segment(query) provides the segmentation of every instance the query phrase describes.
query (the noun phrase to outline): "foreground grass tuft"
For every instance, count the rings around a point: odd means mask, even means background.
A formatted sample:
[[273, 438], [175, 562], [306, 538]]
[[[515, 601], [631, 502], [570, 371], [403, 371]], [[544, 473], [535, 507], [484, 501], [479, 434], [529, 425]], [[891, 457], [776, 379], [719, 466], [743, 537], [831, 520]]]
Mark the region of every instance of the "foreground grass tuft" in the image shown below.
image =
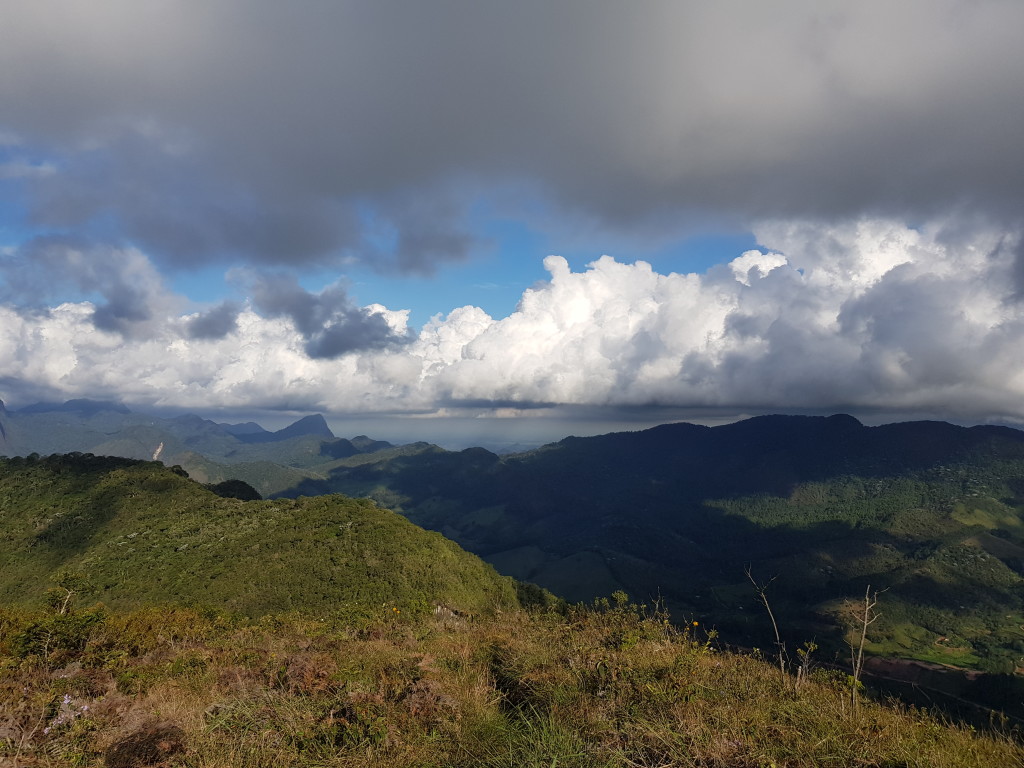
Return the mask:
[[922, 712], [867, 700], [854, 714], [845, 680], [818, 670], [797, 690], [780, 682], [777, 670], [757, 658], [718, 651], [692, 627], [682, 630], [625, 603], [597, 610], [572, 609], [566, 613], [513, 611], [475, 618], [445, 613], [430, 617], [387, 614], [360, 624], [288, 614], [255, 620], [181, 608], [112, 612], [96, 608], [69, 615], [93, 617], [76, 625], [79, 634], [61, 645], [27, 641], [53, 614], [11, 608], [0, 611], [0, 766], [158, 765], [203, 768], [270, 768], [323, 766], [617, 768], [676, 766], [731, 768], [854, 766], [944, 768], [1024, 765], [1024, 750], [1010, 738], [949, 726]]

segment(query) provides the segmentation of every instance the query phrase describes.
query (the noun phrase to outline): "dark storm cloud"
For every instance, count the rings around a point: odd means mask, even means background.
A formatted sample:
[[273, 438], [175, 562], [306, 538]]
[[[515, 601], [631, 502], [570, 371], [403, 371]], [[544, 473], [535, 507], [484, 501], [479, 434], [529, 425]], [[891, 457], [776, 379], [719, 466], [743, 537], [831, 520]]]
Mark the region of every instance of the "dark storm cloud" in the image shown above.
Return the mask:
[[459, 226], [459, 214], [452, 201], [430, 196], [420, 199], [414, 199], [402, 205], [396, 218], [397, 224], [393, 246], [390, 250], [390, 255], [397, 267], [403, 271], [418, 272], [429, 272], [435, 263], [461, 258], [468, 254], [476, 239]]
[[[1024, 204], [1024, 157], [1018, 146], [1024, 122], [1024, 50], [1017, 39], [1024, 24], [1024, 4], [1001, 0], [719, 2], [533, 2], [486, 4], [466, 1], [297, 4], [224, 0], [189, 6], [111, 0], [86, 4], [68, 1], [7, 7], [0, 30], [0, 131], [23, 142], [20, 156], [56, 170], [21, 182], [32, 190], [31, 217], [50, 226], [110, 226], [166, 259], [188, 263], [224, 253], [267, 265], [359, 258], [386, 269], [427, 271], [441, 260], [462, 258], [474, 247], [466, 216], [469, 202], [514, 188], [602, 227], [642, 232], [686, 209], [720, 220], [783, 216], [846, 217], [873, 212], [922, 218], [953, 207], [1017, 221]], [[377, 235], [381, 224], [392, 234], [384, 246]]]
[[238, 321], [239, 307], [232, 302], [224, 302], [190, 319], [185, 326], [186, 335], [191, 339], [203, 339], [210, 340], [223, 338], [237, 329]]
[[275, 264], [293, 258], [311, 263], [324, 258], [339, 246], [359, 241], [354, 213], [313, 199], [278, 200], [261, 198], [257, 193], [245, 190], [240, 181], [202, 165], [196, 154], [176, 152], [133, 130], [123, 129], [105, 138], [102, 145], [66, 155], [59, 175], [44, 176], [26, 186], [34, 225], [43, 228], [88, 230], [93, 222], [102, 223], [101, 236], [113, 228], [117, 236], [142, 244], [163, 257], [186, 267], [206, 263], [211, 256], [242, 256], [257, 263]]
[[[1010, 272], [1010, 284], [1012, 287], [1012, 292], [1010, 298], [1015, 301], [1024, 301], [1024, 238], [1016, 244], [1016, 247], [1012, 249], [1013, 255], [1012, 266]], [[1001, 243], [1000, 250], [1006, 246]]]
[[254, 307], [267, 317], [289, 317], [305, 340], [305, 351], [311, 358], [333, 358], [350, 352], [380, 349], [409, 341], [406, 337], [395, 334], [382, 315], [374, 313], [353, 304], [342, 287], [333, 285], [316, 294], [304, 290], [292, 276], [281, 274], [248, 275], [248, 287]]
[[0, 256], [0, 301], [28, 307], [41, 306], [68, 291], [93, 302], [92, 322], [97, 329], [129, 336], [144, 337], [153, 330], [150, 324], [156, 312], [161, 312], [173, 306], [175, 301], [164, 289], [162, 279], [147, 259], [134, 249], [112, 248], [95, 244], [82, 238], [65, 236], [40, 236], [30, 240], [19, 248]]
[[122, 284], [114, 284], [108, 291], [106, 296], [107, 300], [96, 307], [93, 313], [93, 324], [101, 330], [125, 334], [130, 332], [134, 325], [151, 319], [152, 314], [145, 297], [140, 295], [129, 286]]

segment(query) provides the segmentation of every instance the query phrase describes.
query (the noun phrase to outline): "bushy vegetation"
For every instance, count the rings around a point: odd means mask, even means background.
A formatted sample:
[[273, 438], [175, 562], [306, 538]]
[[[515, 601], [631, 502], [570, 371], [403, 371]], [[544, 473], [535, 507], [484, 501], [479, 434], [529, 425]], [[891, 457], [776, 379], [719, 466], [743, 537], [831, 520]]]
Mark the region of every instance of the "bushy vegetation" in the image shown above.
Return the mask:
[[382, 605], [406, 612], [429, 612], [439, 603], [465, 612], [518, 605], [514, 582], [437, 533], [424, 531], [400, 516], [369, 501], [336, 496], [251, 502], [218, 496], [189, 479], [184, 472], [155, 463], [102, 457], [68, 455], [0, 459], [0, 601], [28, 606], [40, 602], [55, 576], [71, 573], [84, 578], [93, 597], [112, 607], [135, 607], [169, 602], [213, 606], [253, 616], [289, 610], [346, 613], [354, 618], [375, 614]]
[[[763, 417], [714, 428], [676, 423], [641, 432], [569, 439], [528, 453], [501, 457], [479, 448], [452, 453], [424, 443], [396, 447], [365, 438], [328, 440], [319, 432], [250, 443], [197, 416], [156, 421], [98, 404], [75, 415], [67, 409], [13, 415], [10, 450], [30, 444], [69, 445], [76, 440], [128, 455], [147, 456], [164, 443], [163, 458], [184, 463], [191, 474], [222, 495], [247, 498], [331, 494], [365, 497], [453, 540], [520, 580], [536, 582], [571, 600], [588, 600], [621, 588], [646, 600], [660, 595], [678, 615], [699, 615], [738, 643], [763, 646], [771, 641], [744, 573], [748, 565], [762, 581], [774, 577], [772, 596], [792, 645], [812, 638], [833, 656], [846, 648], [840, 608], [869, 584], [884, 591], [884, 610], [868, 652], [949, 664], [1006, 676], [1024, 667], [1024, 432], [998, 427], [963, 428], [935, 421], [866, 428], [850, 417]], [[324, 511], [277, 501], [255, 508], [219, 508], [197, 538], [191, 528], [132, 528], [119, 531], [118, 553], [98, 547], [88, 526], [104, 516], [104, 497], [88, 515], [44, 496], [31, 496], [37, 515], [20, 529], [20, 552], [32, 547], [32, 567], [13, 552], [14, 576], [0, 575], [0, 594], [35, 596], [52, 569], [87, 564], [105, 602], [118, 605], [111, 586], [150, 590], [138, 597], [221, 602], [247, 579], [254, 579], [262, 601], [235, 597], [240, 611], [287, 610], [326, 599], [345, 602], [391, 598], [372, 589], [355, 594], [337, 584], [384, 583], [371, 562], [361, 571], [321, 526]], [[201, 589], [176, 577], [195, 569], [210, 581]], [[268, 550], [285, 553], [268, 568], [254, 568]], [[62, 467], [63, 489], [74, 495], [70, 468]], [[286, 566], [300, 557], [319, 565], [311, 569]], [[182, 537], [172, 553], [160, 551], [170, 536]], [[203, 565], [220, 561], [243, 563], [241, 570]], [[5, 530], [0, 533], [0, 555], [13, 540]], [[140, 583], [132, 576], [153, 570], [156, 579]], [[189, 506], [159, 503], [174, 516]], [[387, 591], [404, 594], [409, 586], [395, 583]], [[105, 522], [99, 537], [115, 531]], [[320, 539], [298, 531], [319, 530]]]
[[[616, 604], [551, 612], [515, 610], [471, 617], [449, 611], [415, 617], [386, 610], [357, 624], [337, 616], [317, 619], [295, 613], [251, 619], [220, 612], [168, 607], [119, 612], [97, 607], [63, 613], [8, 608], [0, 612], [0, 751], [14, 765], [54, 766], [149, 765], [242, 768], [357, 766], [482, 768], [504, 766], [622, 768], [665, 766], [728, 768], [838, 766], [948, 768], [1022, 765], [1024, 750], [1009, 737], [950, 726], [922, 712], [865, 700], [853, 710], [846, 676], [814, 670], [798, 685], [758, 658], [720, 651], [699, 626], [679, 627], [626, 603], [622, 594]], [[42, 642], [56, 622], [65, 624], [61, 641]]]
[[[520, 766], [751, 768], [850, 765], [897, 768], [1024, 765], [1024, 751], [1011, 736], [953, 727], [923, 712], [870, 700], [845, 673], [814, 668], [808, 644], [795, 667], [721, 649], [696, 620], [638, 608], [621, 592], [590, 607], [570, 607], [539, 587], [513, 582], [449, 541], [367, 501], [336, 496], [262, 501], [225, 498], [159, 463], [78, 455], [0, 460], [0, 757], [0, 765], [198, 768], [353, 766], [463, 767]], [[964, 508], [955, 514], [1008, 524], [1000, 508]], [[953, 548], [935, 559], [962, 570], [972, 551]], [[231, 483], [221, 493], [251, 496], [250, 489]], [[1011, 545], [1014, 532], [997, 539]]]
[[422, 526], [441, 531], [517, 578], [534, 581], [571, 600], [589, 600], [618, 588], [647, 600], [661, 595], [676, 613], [712, 622], [734, 642], [765, 647], [772, 642], [758, 600], [744, 574], [748, 565], [761, 581], [773, 578], [772, 597], [788, 640], [794, 647], [814, 639], [828, 656], [846, 653], [842, 605], [859, 597], [868, 585], [884, 591], [883, 610], [867, 651], [1011, 675], [1024, 663], [1024, 432], [996, 427], [963, 428], [934, 421], [866, 428], [849, 417], [760, 417], [714, 429], [676, 423], [641, 432], [568, 439], [529, 453], [500, 457], [478, 449], [451, 453], [434, 448], [398, 455], [388, 451], [344, 459], [297, 487], [307, 494], [332, 490], [375, 498]]
[[[946, 466], [893, 478], [838, 477], [828, 481], [797, 485], [788, 497], [759, 496], [717, 500], [714, 505], [732, 517], [755, 522], [778, 549], [760, 564], [762, 572], [782, 573], [777, 593], [790, 617], [807, 616], [800, 603], [813, 606], [818, 616], [829, 616], [841, 627], [841, 604], [868, 582], [884, 590], [884, 609], [867, 650], [876, 655], [907, 657], [1007, 674], [1015, 672], [1024, 649], [1024, 587], [1018, 555], [1024, 554], [1024, 528], [1013, 495], [1004, 480], [980, 479], [970, 466]], [[803, 563], [785, 564], [786, 554], [803, 549]]]

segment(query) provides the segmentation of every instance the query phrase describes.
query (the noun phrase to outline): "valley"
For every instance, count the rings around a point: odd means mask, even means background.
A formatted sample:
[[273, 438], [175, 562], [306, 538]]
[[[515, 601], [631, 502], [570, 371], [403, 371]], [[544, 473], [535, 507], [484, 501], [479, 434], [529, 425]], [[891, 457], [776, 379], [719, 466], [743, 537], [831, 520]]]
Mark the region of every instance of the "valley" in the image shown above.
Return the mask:
[[398, 446], [366, 437], [336, 438], [321, 417], [309, 417], [276, 434], [252, 425], [221, 425], [195, 417], [155, 420], [101, 404], [68, 404], [60, 410], [5, 414], [7, 444], [18, 449], [107, 451], [148, 459], [157, 443], [163, 443], [162, 461], [179, 465], [194, 479], [210, 484], [241, 479], [278, 505], [335, 494], [368, 499], [454, 541], [516, 580], [535, 584], [570, 602], [590, 602], [620, 589], [639, 602], [664, 604], [677, 622], [700, 621], [733, 645], [773, 649], [772, 627], [746, 573], [764, 585], [790, 654], [810, 640], [830, 659], [848, 659], [852, 628], [851, 612], [867, 587], [880, 592], [881, 610], [865, 648], [873, 657], [913, 659], [1018, 679], [1024, 660], [1024, 433], [1003, 427], [961, 427], [939, 422], [913, 422], [866, 428], [851, 417], [769, 416], [712, 428], [675, 423], [644, 431], [565, 440], [531, 451], [500, 456], [480, 448], [450, 452], [424, 442]]
[[[822, 658], [792, 656], [781, 671], [771, 649], [730, 651], [731, 638], [713, 620], [670, 616], [663, 607], [638, 605], [622, 591], [575, 606], [538, 587], [513, 581], [436, 532], [428, 532], [370, 500], [332, 494], [243, 501], [243, 483], [199, 484], [184, 469], [155, 462], [84, 454], [0, 458], [0, 759], [19, 766], [450, 766], [550, 765], [625, 768], [650, 762], [729, 768], [739, 765], [817, 766], [847, 764], [984, 768], [1024, 761], [1012, 719], [986, 716], [980, 731], [886, 701]], [[992, 674], [977, 672], [964, 676], [983, 685], [978, 701], [1000, 692], [1010, 713], [1019, 697], [1014, 686], [994, 686]], [[779, 612], [797, 601], [780, 590], [771, 597]], [[865, 669], [863, 680], [894, 670], [874, 662]], [[584, 588], [588, 559], [578, 557], [577, 577]], [[724, 603], [729, 584], [708, 590]], [[943, 668], [923, 666], [916, 674], [937, 676]]]

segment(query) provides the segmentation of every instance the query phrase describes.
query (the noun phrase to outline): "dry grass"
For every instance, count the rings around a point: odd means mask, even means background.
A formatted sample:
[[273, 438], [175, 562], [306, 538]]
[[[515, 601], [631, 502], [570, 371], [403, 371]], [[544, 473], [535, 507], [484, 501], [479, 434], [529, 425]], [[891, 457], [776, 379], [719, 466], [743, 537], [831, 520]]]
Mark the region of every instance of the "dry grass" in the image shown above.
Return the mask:
[[470, 620], [390, 618], [359, 630], [289, 615], [244, 623], [182, 610], [111, 615], [89, 627], [86, 642], [76, 649], [48, 649], [48, 655], [26, 653], [18, 639], [33, 617], [7, 612], [0, 621], [0, 766], [112, 766], [113, 755], [148, 748], [163, 738], [159, 765], [198, 768], [254, 768], [376, 766], [392, 768], [462, 767], [659, 768], [670, 766], [737, 768], [852, 766], [895, 768], [1011, 767], [1024, 765], [1024, 750], [1009, 738], [952, 727], [920, 712], [867, 701], [852, 714], [845, 681], [816, 675], [797, 692], [780, 682], [777, 670], [755, 658], [716, 651], [705, 641], [625, 605], [598, 611], [572, 610], [568, 616], [515, 612]]

